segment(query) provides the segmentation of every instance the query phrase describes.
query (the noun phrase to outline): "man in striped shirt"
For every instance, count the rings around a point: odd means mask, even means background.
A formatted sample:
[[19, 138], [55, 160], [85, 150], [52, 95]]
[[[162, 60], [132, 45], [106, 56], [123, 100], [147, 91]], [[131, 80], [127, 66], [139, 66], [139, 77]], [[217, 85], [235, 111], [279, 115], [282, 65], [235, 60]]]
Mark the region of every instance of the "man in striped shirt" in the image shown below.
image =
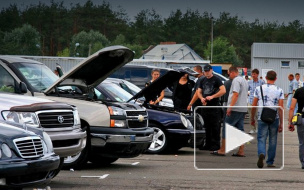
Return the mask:
[[[263, 80], [259, 79], [259, 70], [257, 69], [253, 69], [251, 73], [252, 80], [248, 81], [248, 91], [249, 95], [248, 102], [248, 106], [252, 106], [252, 104], [254, 96], [254, 91], [256, 88], [257, 87], [263, 85], [265, 82]], [[249, 133], [250, 134], [257, 133], [257, 124], [255, 123], [251, 123], [251, 129]], [[250, 122], [252, 120], [251, 115], [251, 108], [248, 109]], [[257, 114], [255, 114], [255, 119], [257, 119]]]

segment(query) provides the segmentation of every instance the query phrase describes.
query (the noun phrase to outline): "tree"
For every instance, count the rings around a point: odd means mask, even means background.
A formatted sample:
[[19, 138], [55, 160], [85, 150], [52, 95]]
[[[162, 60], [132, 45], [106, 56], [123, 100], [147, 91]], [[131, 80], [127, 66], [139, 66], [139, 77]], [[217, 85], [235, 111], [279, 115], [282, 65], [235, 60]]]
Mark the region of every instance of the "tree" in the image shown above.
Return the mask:
[[29, 24], [25, 24], [21, 27], [15, 29], [10, 32], [5, 33], [3, 41], [4, 45], [3, 45], [0, 53], [2, 54], [19, 55], [41, 55], [40, 42], [40, 37], [41, 37], [38, 31], [30, 25]]
[[[239, 59], [236, 53], [235, 47], [232, 45], [230, 45], [228, 40], [224, 37], [218, 37], [214, 40], [213, 45], [213, 53], [212, 62], [215, 63], [232, 63], [234, 67], [235, 66], [242, 66], [242, 62]], [[211, 56], [211, 42], [209, 42], [204, 52], [205, 57], [210, 58]]]
[[72, 41], [70, 47], [70, 54], [71, 56], [75, 56], [86, 57], [94, 53], [100, 49], [109, 45], [110, 43], [109, 41], [104, 35], [97, 31], [90, 30], [89, 32], [82, 31], [72, 37]]

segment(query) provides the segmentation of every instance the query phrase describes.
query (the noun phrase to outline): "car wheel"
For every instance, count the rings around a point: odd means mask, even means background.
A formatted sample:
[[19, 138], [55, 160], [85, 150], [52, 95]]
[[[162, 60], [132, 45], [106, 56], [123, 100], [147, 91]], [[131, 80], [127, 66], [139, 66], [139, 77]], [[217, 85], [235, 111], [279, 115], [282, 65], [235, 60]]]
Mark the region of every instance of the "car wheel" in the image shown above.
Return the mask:
[[75, 155], [71, 156], [69, 156], [65, 158], [64, 159], [63, 169], [69, 169], [71, 168], [76, 169], [80, 169], [84, 167], [87, 163], [89, 155], [90, 146], [90, 142], [89, 133], [87, 129], [87, 134], [86, 145], [84, 149], [82, 151]]
[[154, 133], [151, 145], [150, 146], [147, 151], [147, 153], [150, 153], [157, 154], [165, 151], [166, 147], [167, 149], [168, 140], [165, 133], [163, 129], [158, 126], [149, 126], [154, 129]]
[[95, 155], [91, 155], [89, 159], [89, 161], [93, 163], [94, 165], [103, 166], [107, 166], [119, 159], [119, 158], [106, 157]]

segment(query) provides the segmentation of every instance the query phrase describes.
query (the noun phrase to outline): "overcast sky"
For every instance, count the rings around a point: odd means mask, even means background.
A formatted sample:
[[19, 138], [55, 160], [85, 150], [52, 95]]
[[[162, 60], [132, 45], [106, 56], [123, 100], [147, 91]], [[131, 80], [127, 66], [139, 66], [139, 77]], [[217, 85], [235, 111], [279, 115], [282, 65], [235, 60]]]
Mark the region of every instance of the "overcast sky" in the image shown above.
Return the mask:
[[[118, 6], [120, 6], [127, 11], [126, 12], [132, 21], [138, 12], [145, 9], [153, 9], [164, 18], [167, 18], [170, 14], [170, 12], [179, 9], [184, 13], [188, 9], [200, 11], [202, 13], [206, 11], [211, 14], [216, 18], [218, 18], [220, 12], [229, 12], [232, 16], [236, 16], [245, 21], [253, 22], [256, 18], [262, 21], [269, 21], [271, 22], [276, 21], [287, 24], [289, 21], [300, 20], [303, 25], [304, 21], [304, 0], [106, 0], [104, 1], [109, 2], [113, 10], [118, 10]], [[0, 7], [3, 8], [8, 7], [11, 3], [16, 3], [20, 8], [24, 8], [28, 5], [32, 4], [36, 5], [39, 0], [5, 0], [0, 0]], [[82, 6], [87, 0], [64, 0], [64, 4], [67, 8], [71, 3], [73, 4], [80, 3]], [[103, 0], [91, 0], [95, 4], [102, 4]], [[40, 0], [41, 3], [50, 4], [50, 0]], [[54, 0], [54, 2], [60, 2], [63, 0]]]

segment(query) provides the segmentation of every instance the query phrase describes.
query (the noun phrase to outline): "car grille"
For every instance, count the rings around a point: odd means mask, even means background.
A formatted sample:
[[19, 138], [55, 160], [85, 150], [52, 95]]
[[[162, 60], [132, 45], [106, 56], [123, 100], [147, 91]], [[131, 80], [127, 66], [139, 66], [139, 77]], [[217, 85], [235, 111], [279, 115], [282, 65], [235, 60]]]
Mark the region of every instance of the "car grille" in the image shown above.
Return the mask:
[[[128, 110], [130, 111], [126, 111], [127, 116], [127, 120], [129, 128], [144, 128], [148, 126], [148, 116], [146, 111], [132, 111]], [[140, 116], [144, 118], [143, 119], [141, 122], [140, 120]]]
[[40, 121], [41, 126], [44, 128], [56, 128], [69, 127], [73, 127], [74, 123], [74, 117], [73, 112], [69, 111], [70, 112], [46, 112], [38, 113], [38, 117]]
[[18, 152], [22, 158], [33, 158], [42, 157], [43, 155], [43, 148], [41, 139], [38, 137], [26, 137], [22, 138], [14, 139], [14, 142]]
[[127, 116], [137, 116], [141, 115], [146, 116], [147, 114], [147, 112], [145, 111], [126, 111]]

